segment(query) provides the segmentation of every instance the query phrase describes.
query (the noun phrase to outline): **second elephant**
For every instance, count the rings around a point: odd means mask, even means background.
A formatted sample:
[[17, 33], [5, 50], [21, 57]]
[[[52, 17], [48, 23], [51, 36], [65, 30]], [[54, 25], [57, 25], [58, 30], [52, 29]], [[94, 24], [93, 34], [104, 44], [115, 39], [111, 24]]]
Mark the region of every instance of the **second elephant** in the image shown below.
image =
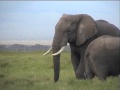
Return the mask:
[[102, 36], [96, 39], [90, 43], [86, 50], [85, 55], [85, 61], [84, 59], [85, 65], [85, 74], [86, 78], [92, 79], [90, 78], [93, 78], [96, 74], [100, 80], [104, 80], [108, 77], [106, 76], [110, 76], [119, 75], [120, 73], [120, 55], [119, 57], [120, 53], [120, 37], [115, 37], [107, 35], [103, 35], [105, 36]]

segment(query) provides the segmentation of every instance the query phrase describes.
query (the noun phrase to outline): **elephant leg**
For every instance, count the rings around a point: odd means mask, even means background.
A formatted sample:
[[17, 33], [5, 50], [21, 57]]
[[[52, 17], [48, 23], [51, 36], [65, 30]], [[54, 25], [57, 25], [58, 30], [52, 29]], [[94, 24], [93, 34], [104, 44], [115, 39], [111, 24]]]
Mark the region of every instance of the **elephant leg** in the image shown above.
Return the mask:
[[77, 79], [84, 79], [85, 78], [84, 73], [84, 62], [82, 61], [80, 61], [79, 65], [76, 71], [76, 75]]
[[79, 65], [76, 71], [77, 80], [78, 79], [84, 79], [85, 77], [84, 72], [85, 74], [84, 67], [85, 67], [84, 64], [84, 59], [85, 49], [81, 49], [81, 55]]
[[94, 64], [94, 70], [96, 73], [96, 74], [100, 80], [106, 80], [106, 79], [108, 75], [108, 69], [106, 65], [100, 65], [96, 64], [95, 66]]
[[99, 79], [103, 81], [106, 80], [107, 76], [107, 73], [101, 72], [103, 73], [100, 73], [97, 75]]
[[89, 70], [85, 72], [85, 76], [87, 79], [91, 79], [94, 78], [95, 75], [94, 74], [92, 70], [91, 69], [90, 67]]
[[87, 79], [91, 79], [95, 76], [93, 72], [91, 67], [90, 66], [89, 60], [86, 60], [85, 65], [85, 76]]
[[76, 53], [71, 52], [71, 59], [74, 70], [76, 72], [77, 69], [79, 65], [80, 59], [80, 55], [74, 54]]
[[77, 52], [76, 52], [75, 48], [71, 47], [71, 60], [74, 70], [76, 77], [77, 78], [78, 77], [76, 73], [77, 70], [79, 65], [80, 59], [80, 54]]
[[97, 72], [97, 75], [100, 80], [106, 80], [106, 79], [108, 75], [107, 70], [106, 72], [106, 68], [105, 70], [101, 70], [100, 72]]
[[76, 47], [72, 47], [70, 44], [71, 50], [71, 60], [74, 68], [75, 74], [77, 79], [81, 79], [85, 78], [84, 73], [84, 57], [85, 51], [87, 47], [87, 44], [78, 48]]

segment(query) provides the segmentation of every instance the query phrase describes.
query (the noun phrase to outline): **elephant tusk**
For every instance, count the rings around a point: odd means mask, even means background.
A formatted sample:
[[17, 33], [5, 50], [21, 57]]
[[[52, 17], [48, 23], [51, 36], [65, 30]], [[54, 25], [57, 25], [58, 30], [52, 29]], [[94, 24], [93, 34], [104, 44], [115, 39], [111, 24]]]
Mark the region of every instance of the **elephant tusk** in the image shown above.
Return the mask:
[[43, 54], [43, 56], [48, 54], [48, 52], [49, 54], [52, 49], [52, 46], [47, 52]]
[[60, 50], [57, 52], [51, 55], [55, 56], [58, 55], [64, 50], [65, 46], [62, 46]]

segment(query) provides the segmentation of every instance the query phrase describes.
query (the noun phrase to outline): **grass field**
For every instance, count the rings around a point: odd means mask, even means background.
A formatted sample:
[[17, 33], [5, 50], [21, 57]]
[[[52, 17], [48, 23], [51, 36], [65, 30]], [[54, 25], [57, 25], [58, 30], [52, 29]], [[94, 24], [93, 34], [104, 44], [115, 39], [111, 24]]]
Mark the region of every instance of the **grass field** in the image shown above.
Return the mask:
[[28, 52], [6, 52], [1, 51], [0, 54], [0, 90], [119, 90], [120, 88], [120, 82], [118, 77], [110, 77], [104, 82], [100, 81], [96, 76], [94, 79], [90, 80], [76, 80], [74, 73], [73, 68], [71, 64], [70, 58], [70, 54], [71, 53], [67, 52], [62, 53], [61, 58], [61, 65], [60, 78], [58, 82], [56, 83], [54, 83], [53, 78], [53, 65], [52, 58], [51, 54], [50, 54], [46, 56], [42, 56], [43, 53], [45, 53], [40, 51]]

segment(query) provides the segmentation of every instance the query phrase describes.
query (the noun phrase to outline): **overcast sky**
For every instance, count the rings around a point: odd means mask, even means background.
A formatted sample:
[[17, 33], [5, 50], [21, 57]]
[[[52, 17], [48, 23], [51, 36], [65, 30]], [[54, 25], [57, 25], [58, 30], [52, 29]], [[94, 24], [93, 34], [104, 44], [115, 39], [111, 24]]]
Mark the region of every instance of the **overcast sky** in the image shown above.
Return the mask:
[[111, 23], [115, 25], [119, 28], [120, 28], [119, 23], [120, 2], [118, 1], [0, 1], [0, 41], [13, 40], [29, 40], [34, 41], [43, 40], [52, 40], [54, 35], [54, 28], [55, 26], [62, 14], [87, 14], [91, 16], [96, 20], [98, 19], [102, 19], [106, 20]]

